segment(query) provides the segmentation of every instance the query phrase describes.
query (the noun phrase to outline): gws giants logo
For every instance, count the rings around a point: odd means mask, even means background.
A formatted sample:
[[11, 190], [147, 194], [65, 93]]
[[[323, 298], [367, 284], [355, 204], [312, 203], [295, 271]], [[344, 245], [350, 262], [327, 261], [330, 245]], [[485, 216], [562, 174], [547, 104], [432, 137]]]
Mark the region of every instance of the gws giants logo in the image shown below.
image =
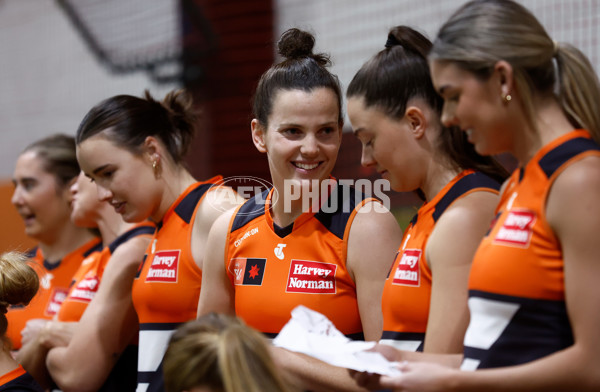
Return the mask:
[[166, 251], [160, 251], [155, 253], [150, 266], [146, 278], [146, 282], [157, 282], [176, 283], [178, 275], [178, 265], [180, 253], [180, 250], [170, 250]]
[[84, 279], [79, 282], [75, 288], [73, 288], [70, 294], [70, 299], [74, 300], [87, 303], [91, 301], [95, 295], [98, 289], [99, 283], [99, 279], [95, 273], [89, 272]]
[[528, 247], [532, 233], [532, 228], [535, 222], [536, 217], [534, 212], [529, 210], [514, 211], [508, 211], [506, 218], [502, 223], [494, 239], [494, 242], [521, 247]]
[[317, 294], [336, 294], [336, 284], [335, 277], [337, 266], [338, 265], [312, 261], [298, 260], [292, 260], [290, 267], [289, 277], [286, 287], [286, 292]]
[[422, 252], [422, 249], [405, 249], [403, 252], [397, 267], [394, 273], [392, 284], [417, 287], [420, 286], [420, 269], [419, 265]]
[[258, 286], [262, 285], [266, 263], [266, 259], [260, 258], [235, 258], [230, 261], [229, 268], [230, 273], [232, 273], [234, 277], [234, 285], [253, 285]]
[[283, 260], [285, 256], [284, 257], [283, 248], [287, 247], [286, 246], [286, 244], [279, 243], [274, 249], [274, 253], [279, 260]]

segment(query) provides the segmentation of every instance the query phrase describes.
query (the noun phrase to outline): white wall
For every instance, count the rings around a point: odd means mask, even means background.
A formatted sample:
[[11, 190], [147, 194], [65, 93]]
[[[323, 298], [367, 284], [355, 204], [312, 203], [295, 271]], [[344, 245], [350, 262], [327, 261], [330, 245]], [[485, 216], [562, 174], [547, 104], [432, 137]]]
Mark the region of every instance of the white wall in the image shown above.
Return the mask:
[[[354, 74], [364, 62], [384, 47], [389, 29], [397, 25], [407, 25], [415, 28], [433, 39], [441, 25], [466, 0], [276, 0], [278, 13], [277, 36], [287, 29], [293, 27], [303, 28], [316, 34], [316, 50], [330, 53], [334, 64], [332, 70], [340, 79], [344, 91]], [[578, 47], [590, 58], [597, 72], [600, 68], [600, 0], [518, 0], [535, 14], [555, 40], [571, 43]]]
[[[174, 86], [154, 85], [143, 71], [125, 75], [113, 75], [99, 64], [55, 1], [47, 0], [0, 0], [0, 179], [11, 178], [15, 161], [21, 150], [36, 139], [57, 132], [74, 134], [80, 121], [88, 110], [99, 101], [113, 95], [120, 94], [140, 95], [147, 87], [156, 97], [161, 97]], [[148, 4], [156, 0], [146, 0]]]

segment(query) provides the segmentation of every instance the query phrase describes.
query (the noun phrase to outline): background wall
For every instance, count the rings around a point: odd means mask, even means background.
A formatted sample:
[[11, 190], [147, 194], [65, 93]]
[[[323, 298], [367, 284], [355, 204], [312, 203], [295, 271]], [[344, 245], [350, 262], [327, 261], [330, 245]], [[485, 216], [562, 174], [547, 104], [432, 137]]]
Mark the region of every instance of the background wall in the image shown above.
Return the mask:
[[[354, 74], [369, 57], [383, 48], [389, 28], [399, 24], [407, 24], [420, 30], [432, 39], [443, 21], [465, 1], [456, 0], [249, 0], [103, 0], [103, 5], [114, 5], [113, 18], [125, 21], [122, 31], [148, 38], [163, 37], [174, 30], [157, 30], [152, 20], [139, 24], [132, 22], [172, 13], [166, 23], [177, 18], [177, 11], [182, 4], [193, 4], [201, 10], [205, 23], [200, 27], [192, 25], [184, 16], [178, 27], [185, 33], [200, 28], [202, 39], [191, 42], [184, 36], [185, 45], [182, 68], [193, 78], [159, 85], [143, 71], [117, 75], [100, 63], [67, 17], [58, 0], [0, 0], [0, 220], [0, 250], [26, 247], [32, 244], [23, 235], [23, 226], [10, 203], [12, 170], [19, 152], [32, 141], [56, 132], [74, 133], [79, 122], [90, 107], [106, 97], [117, 94], [140, 95], [146, 88], [159, 98], [170, 90], [184, 84], [193, 94], [204, 113], [188, 162], [193, 173], [200, 179], [220, 173], [225, 176], [250, 175], [268, 178], [266, 159], [254, 149], [249, 136], [250, 105], [251, 95], [259, 76], [275, 60], [274, 41], [286, 28], [299, 27], [315, 32], [317, 39], [316, 50], [330, 53], [334, 64], [331, 70], [339, 76], [344, 89]], [[596, 68], [600, 70], [600, 2], [596, 0], [522, 0], [523, 4], [533, 11], [556, 40], [575, 44], [587, 54]], [[341, 178], [371, 178], [374, 174], [359, 165], [360, 145], [350, 133], [346, 132], [334, 174]], [[394, 205], [415, 205], [417, 201], [410, 195], [395, 195]], [[116, 26], [98, 31], [114, 35]], [[68, 0], [73, 3], [101, 4], [84, 0]]]

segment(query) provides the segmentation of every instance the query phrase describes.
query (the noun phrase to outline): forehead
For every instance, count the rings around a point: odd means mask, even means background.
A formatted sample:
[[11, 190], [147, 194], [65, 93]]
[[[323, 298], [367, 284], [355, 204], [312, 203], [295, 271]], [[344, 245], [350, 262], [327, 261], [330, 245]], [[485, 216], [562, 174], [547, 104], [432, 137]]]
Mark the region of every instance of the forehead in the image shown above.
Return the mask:
[[287, 117], [324, 116], [334, 119], [329, 121], [336, 121], [339, 113], [339, 105], [337, 96], [335, 92], [328, 88], [318, 88], [311, 91], [306, 91], [298, 89], [288, 90], [279, 90], [274, 96], [273, 101], [272, 112], [270, 116], [271, 120]]
[[83, 171], [89, 174], [98, 167], [113, 162], [120, 161], [131, 158], [135, 155], [126, 148], [119, 145], [101, 134], [96, 134], [77, 145], [77, 158]]
[[36, 153], [38, 152], [31, 150], [33, 151], [27, 151], [20, 155], [16, 161], [15, 170], [15, 175], [30, 175], [36, 173], [45, 172], [43, 165], [43, 159]]
[[443, 88], [452, 85], [457, 84], [465, 80], [470, 74], [470, 73], [459, 67], [455, 62], [436, 60], [430, 62], [432, 80], [435, 87], [438, 91]]

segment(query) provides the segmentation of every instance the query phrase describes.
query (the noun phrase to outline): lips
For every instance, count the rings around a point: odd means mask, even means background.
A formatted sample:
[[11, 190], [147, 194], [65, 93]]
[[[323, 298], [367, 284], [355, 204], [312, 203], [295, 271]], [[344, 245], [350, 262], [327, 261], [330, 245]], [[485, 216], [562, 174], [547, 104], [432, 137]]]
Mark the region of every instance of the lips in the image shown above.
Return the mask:
[[125, 208], [126, 202], [119, 202], [111, 201], [110, 205], [111, 204], [117, 213], [121, 214], [123, 213]]

